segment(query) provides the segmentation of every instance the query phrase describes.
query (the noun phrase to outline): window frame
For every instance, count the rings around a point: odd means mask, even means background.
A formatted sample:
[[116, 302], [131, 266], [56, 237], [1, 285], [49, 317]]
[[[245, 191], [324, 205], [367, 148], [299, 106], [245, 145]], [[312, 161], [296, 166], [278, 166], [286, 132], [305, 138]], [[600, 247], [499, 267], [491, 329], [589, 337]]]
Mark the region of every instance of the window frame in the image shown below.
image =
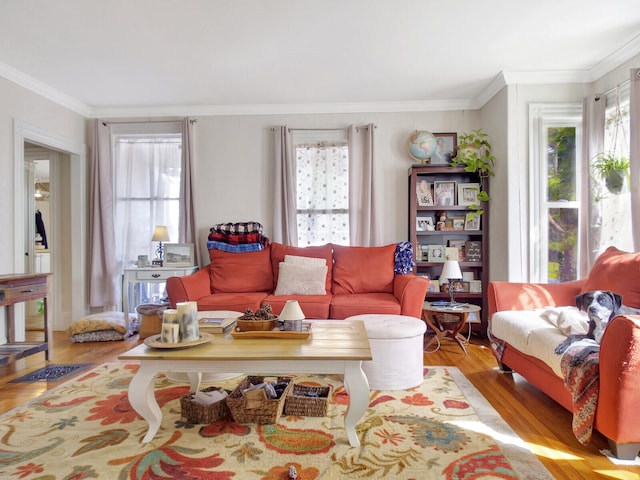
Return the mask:
[[[582, 177], [584, 173], [582, 157], [582, 148], [583, 130], [582, 125], [583, 105], [575, 103], [537, 104], [529, 104], [529, 190], [530, 194], [529, 231], [529, 281], [534, 282], [549, 283], [549, 241], [548, 218], [549, 211], [555, 209], [576, 209], [578, 221], [577, 229], [578, 235], [576, 250], [577, 255], [576, 274], [577, 278], [581, 277], [579, 257], [582, 243], [581, 212], [583, 205]], [[556, 127], [574, 127], [576, 136], [575, 146], [576, 150], [575, 155], [576, 160], [575, 169], [576, 201], [552, 201], [548, 199], [547, 178], [548, 160], [547, 156], [548, 136], [548, 129]]]

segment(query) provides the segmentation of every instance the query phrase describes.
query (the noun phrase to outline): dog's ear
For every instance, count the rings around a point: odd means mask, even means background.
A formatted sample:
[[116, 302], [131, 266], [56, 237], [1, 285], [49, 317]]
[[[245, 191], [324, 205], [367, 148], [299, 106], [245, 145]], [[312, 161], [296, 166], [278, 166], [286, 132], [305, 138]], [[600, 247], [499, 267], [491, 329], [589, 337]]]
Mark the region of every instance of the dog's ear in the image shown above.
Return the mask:
[[583, 299], [586, 294], [580, 294], [575, 297], [576, 306], [577, 306], [579, 310], [583, 310], [582, 305], [583, 307]]
[[612, 292], [611, 293], [616, 312], [621, 309], [622, 303], [622, 296], [616, 293]]

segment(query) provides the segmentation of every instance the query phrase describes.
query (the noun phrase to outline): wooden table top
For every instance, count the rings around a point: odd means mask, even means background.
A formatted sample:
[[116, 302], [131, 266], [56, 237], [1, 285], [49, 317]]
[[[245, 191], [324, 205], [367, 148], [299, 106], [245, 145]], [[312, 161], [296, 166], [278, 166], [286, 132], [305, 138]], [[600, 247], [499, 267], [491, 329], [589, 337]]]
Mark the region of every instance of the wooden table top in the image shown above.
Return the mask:
[[327, 320], [314, 320], [310, 336], [305, 339], [243, 338], [234, 338], [229, 334], [216, 334], [211, 342], [187, 348], [165, 349], [150, 348], [142, 344], [119, 356], [119, 360], [216, 360], [220, 361], [261, 360], [336, 360], [363, 361], [372, 360], [372, 354], [363, 321]]

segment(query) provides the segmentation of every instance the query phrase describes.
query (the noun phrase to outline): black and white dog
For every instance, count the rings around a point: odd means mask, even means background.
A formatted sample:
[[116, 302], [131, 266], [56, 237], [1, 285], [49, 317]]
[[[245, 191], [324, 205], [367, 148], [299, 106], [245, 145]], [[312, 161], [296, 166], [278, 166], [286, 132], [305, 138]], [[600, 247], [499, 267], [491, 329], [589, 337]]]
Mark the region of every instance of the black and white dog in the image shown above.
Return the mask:
[[589, 319], [589, 331], [585, 334], [576, 334], [568, 336], [555, 350], [555, 353], [559, 355], [564, 353], [573, 343], [588, 339], [593, 340], [590, 342], [585, 342], [585, 352], [579, 356], [584, 359], [588, 354], [599, 350], [599, 346], [604, 332], [609, 322], [616, 316], [622, 314], [639, 314], [640, 310], [632, 308], [622, 305], [622, 297], [614, 292], [597, 290], [578, 295], [576, 297], [576, 306], [581, 310], [587, 312]]

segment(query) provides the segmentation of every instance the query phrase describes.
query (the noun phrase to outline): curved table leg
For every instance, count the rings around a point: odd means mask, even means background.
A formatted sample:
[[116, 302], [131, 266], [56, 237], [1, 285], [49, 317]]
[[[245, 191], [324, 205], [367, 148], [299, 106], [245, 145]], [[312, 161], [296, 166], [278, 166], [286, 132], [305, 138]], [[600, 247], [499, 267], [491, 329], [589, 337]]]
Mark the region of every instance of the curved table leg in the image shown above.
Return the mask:
[[142, 362], [138, 371], [134, 376], [130, 383], [128, 391], [128, 398], [131, 405], [136, 412], [146, 420], [149, 426], [147, 433], [143, 439], [143, 443], [150, 442], [158, 431], [162, 420], [162, 412], [155, 398], [154, 385], [154, 380], [157, 372], [153, 367], [146, 363]]
[[368, 408], [370, 400], [370, 394], [368, 380], [361, 367], [361, 362], [347, 362], [345, 365], [344, 379], [346, 387], [349, 393], [349, 404], [346, 411], [344, 421], [344, 426], [350, 446], [359, 447], [360, 442], [355, 429], [356, 426]]

